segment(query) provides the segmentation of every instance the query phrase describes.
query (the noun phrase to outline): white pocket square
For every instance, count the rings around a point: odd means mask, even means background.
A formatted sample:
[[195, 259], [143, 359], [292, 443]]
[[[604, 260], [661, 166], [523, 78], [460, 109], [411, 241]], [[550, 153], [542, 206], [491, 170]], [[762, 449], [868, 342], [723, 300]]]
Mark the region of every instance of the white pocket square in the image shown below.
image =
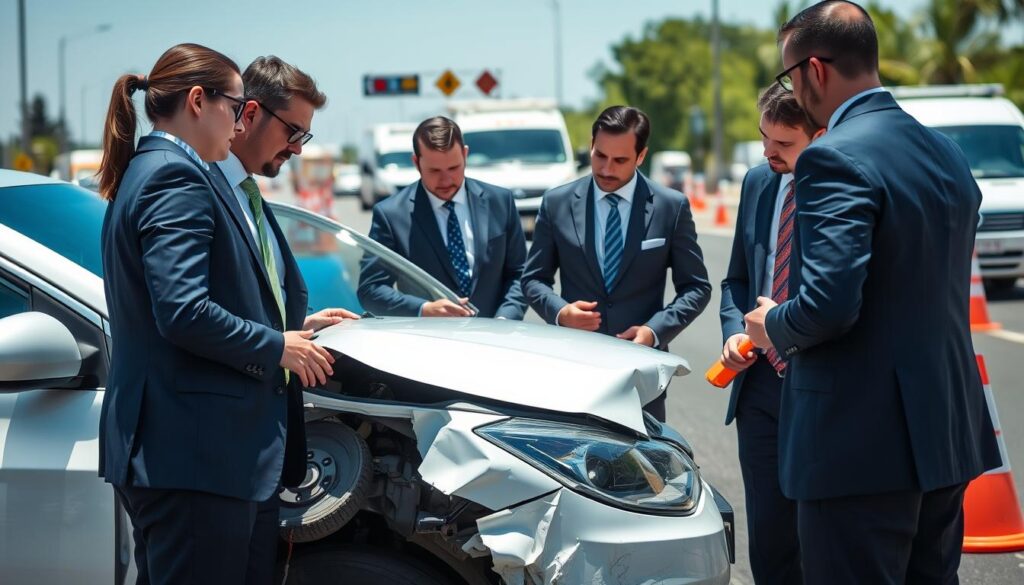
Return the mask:
[[663, 246], [666, 242], [665, 238], [656, 238], [642, 241], [641, 246], [641, 250], [647, 250], [657, 248]]

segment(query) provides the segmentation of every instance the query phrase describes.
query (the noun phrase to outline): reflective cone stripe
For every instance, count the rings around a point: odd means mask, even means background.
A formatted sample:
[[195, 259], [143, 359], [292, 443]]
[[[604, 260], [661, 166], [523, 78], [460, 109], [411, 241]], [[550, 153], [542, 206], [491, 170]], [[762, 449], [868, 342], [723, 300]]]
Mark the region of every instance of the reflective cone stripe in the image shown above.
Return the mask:
[[972, 262], [970, 288], [970, 325], [972, 331], [986, 331], [1000, 329], [1001, 325], [998, 323], [991, 322], [987, 309], [987, 301], [984, 289], [983, 282], [976, 252], [972, 254]]
[[994, 398], [983, 356], [977, 354], [977, 361], [980, 375], [1002, 462], [1001, 467], [990, 470], [970, 483], [966, 491], [964, 502], [964, 552], [1011, 552], [1024, 550], [1024, 519], [1018, 499]]

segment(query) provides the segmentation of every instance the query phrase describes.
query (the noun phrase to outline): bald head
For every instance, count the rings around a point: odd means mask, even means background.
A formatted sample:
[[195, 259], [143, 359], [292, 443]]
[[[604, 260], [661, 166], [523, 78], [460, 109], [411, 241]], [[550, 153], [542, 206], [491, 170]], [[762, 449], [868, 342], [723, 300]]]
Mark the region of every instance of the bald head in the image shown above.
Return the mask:
[[841, 76], [851, 79], [862, 76], [877, 76], [878, 66], [878, 46], [877, 37], [872, 19], [860, 5], [844, 0], [825, 0], [802, 10], [779, 30], [778, 41], [794, 63], [809, 56], [831, 59], [832, 65]]

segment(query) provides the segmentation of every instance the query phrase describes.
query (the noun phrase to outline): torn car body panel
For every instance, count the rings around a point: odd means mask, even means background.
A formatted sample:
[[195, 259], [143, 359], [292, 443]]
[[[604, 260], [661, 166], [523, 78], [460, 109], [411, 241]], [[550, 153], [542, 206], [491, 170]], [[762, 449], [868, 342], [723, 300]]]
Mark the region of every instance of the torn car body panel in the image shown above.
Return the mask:
[[[485, 319], [444, 319], [389, 318], [347, 321], [320, 332], [317, 343], [367, 365], [398, 376], [465, 394], [527, 407], [599, 417], [629, 428], [643, 436], [647, 434], [641, 408], [667, 389], [672, 377], [689, 373], [689, 367], [684, 358], [606, 336], [562, 328], [512, 321]], [[447, 356], [443, 363], [438, 356]]]

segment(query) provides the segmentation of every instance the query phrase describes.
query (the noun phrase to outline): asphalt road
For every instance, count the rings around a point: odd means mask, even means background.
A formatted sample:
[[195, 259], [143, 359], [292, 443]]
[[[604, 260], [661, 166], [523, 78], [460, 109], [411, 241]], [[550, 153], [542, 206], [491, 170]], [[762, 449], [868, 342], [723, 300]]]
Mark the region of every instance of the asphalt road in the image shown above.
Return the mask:
[[[687, 437], [693, 446], [703, 473], [732, 503], [737, 513], [737, 557], [732, 580], [733, 584], [752, 584], [747, 552], [746, 521], [742, 480], [738, 463], [735, 427], [723, 425], [729, 390], [716, 389], [703, 380], [703, 371], [718, 357], [721, 347], [721, 333], [718, 317], [719, 285], [726, 271], [732, 237], [723, 229], [701, 229], [699, 238], [714, 290], [708, 309], [670, 345], [670, 350], [688, 360], [693, 373], [675, 381], [669, 391], [668, 422]], [[1024, 501], [1024, 285], [1020, 280], [1016, 289], [989, 301], [991, 319], [1002, 324], [1001, 331], [974, 335], [975, 349], [984, 355], [996, 400], [1018, 492], [1018, 501]], [[961, 583], [968, 585], [1019, 585], [1024, 582], [1024, 553], [981, 555], [963, 555], [960, 573]], [[355, 198], [336, 199], [335, 216], [342, 222], [364, 233], [369, 230], [370, 214], [361, 210]], [[538, 316], [530, 310], [526, 320], [541, 322]], [[666, 300], [674, 296], [671, 290], [666, 290]]]

